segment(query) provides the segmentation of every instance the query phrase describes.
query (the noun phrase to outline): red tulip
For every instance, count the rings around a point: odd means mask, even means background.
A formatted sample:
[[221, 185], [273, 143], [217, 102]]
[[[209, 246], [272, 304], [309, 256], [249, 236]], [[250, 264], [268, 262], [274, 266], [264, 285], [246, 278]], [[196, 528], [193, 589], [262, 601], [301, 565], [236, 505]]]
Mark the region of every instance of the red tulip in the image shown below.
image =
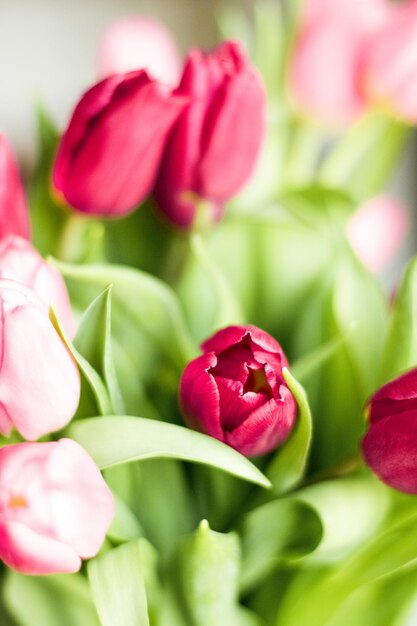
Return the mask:
[[172, 95], [169, 89], [149, 78], [144, 70], [129, 73], [114, 75], [98, 83], [85, 94], [77, 106], [59, 147], [53, 173], [53, 181], [56, 188], [64, 196], [68, 203], [82, 212], [108, 216], [117, 216], [131, 211], [146, 197], [153, 187], [162, 155], [169, 132], [186, 103], [186, 98]]
[[4, 135], [0, 134], [0, 238], [13, 234], [18, 235], [29, 239], [30, 233], [29, 218], [26, 200], [16, 161], [9, 145]]
[[209, 221], [214, 222], [220, 219], [225, 201], [234, 196], [247, 181], [255, 166], [265, 133], [266, 102], [264, 89], [257, 71], [249, 62], [239, 44], [234, 42], [225, 42], [209, 55], [195, 49], [188, 56], [180, 85], [175, 94], [186, 96], [190, 99], [190, 103], [175, 127], [165, 152], [156, 188], [156, 199], [164, 214], [177, 225], [183, 227], [191, 227], [196, 217], [196, 210], [203, 204], [209, 207]]
[[417, 367], [385, 385], [373, 395], [369, 403], [369, 429], [362, 442], [362, 449], [366, 463], [378, 476], [383, 482], [396, 489], [409, 493], [417, 494]]
[[282, 369], [288, 365], [280, 345], [268, 334], [253, 326], [232, 326], [219, 331], [201, 345], [204, 354], [190, 362], [184, 371], [180, 385], [180, 403], [185, 420], [190, 427], [219, 439], [247, 456], [265, 454], [285, 441], [291, 432], [296, 416], [296, 403], [283, 378]]

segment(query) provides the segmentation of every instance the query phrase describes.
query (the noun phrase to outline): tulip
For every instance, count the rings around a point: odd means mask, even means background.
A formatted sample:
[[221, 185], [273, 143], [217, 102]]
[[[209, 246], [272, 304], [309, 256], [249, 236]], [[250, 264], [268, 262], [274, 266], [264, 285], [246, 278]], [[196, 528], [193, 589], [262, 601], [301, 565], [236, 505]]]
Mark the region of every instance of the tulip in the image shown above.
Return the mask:
[[396, 116], [412, 124], [417, 123], [417, 92], [415, 79], [417, 72], [417, 0], [410, 0], [394, 6], [392, 17], [373, 37], [369, 45], [364, 62], [364, 87], [367, 97], [375, 104], [387, 109]]
[[364, 266], [372, 272], [381, 272], [392, 259], [401, 247], [408, 230], [408, 216], [406, 208], [398, 201], [388, 196], [378, 196], [363, 204], [348, 222], [348, 238], [354, 250]]
[[170, 33], [163, 24], [156, 20], [137, 17], [118, 20], [109, 25], [104, 34], [99, 47], [99, 75], [104, 78], [116, 73], [123, 73], [139, 69], [145, 69], [150, 76], [173, 87], [177, 85], [180, 75], [181, 64], [179, 54], [175, 43]]
[[388, 485], [398, 490], [408, 493], [417, 494], [417, 457], [416, 453], [417, 441], [417, 367], [388, 383], [376, 392], [370, 400], [368, 408], [369, 429], [362, 442], [362, 449], [366, 463], [379, 478]]
[[46, 434], [63, 428], [73, 416], [78, 404], [80, 393], [80, 378], [75, 362], [48, 317], [48, 307], [35, 295], [33, 291], [14, 281], [5, 279], [0, 281], [1, 336], [0, 345], [0, 432], [7, 437], [13, 427], [26, 439], [34, 440]]
[[30, 234], [29, 218], [25, 195], [19, 174], [18, 167], [11, 149], [4, 135], [0, 134], [0, 239], [10, 234], [20, 235], [22, 237], [29, 238]]
[[282, 371], [288, 364], [280, 345], [268, 334], [253, 326], [231, 326], [219, 331], [202, 344], [203, 354], [189, 363], [183, 373], [180, 385], [180, 404], [185, 420], [189, 426], [223, 441], [243, 454], [250, 456], [265, 454], [284, 442], [291, 432], [296, 416], [296, 403], [283, 378]]
[[94, 462], [80, 445], [69, 439], [62, 439], [56, 442], [23, 443], [0, 448], [0, 558], [10, 567], [25, 574], [36, 575], [79, 571], [82, 560], [96, 555], [104, 539], [114, 513], [113, 497]]
[[206, 211], [205, 221], [211, 223], [221, 218], [225, 201], [234, 196], [248, 180], [256, 164], [265, 133], [266, 102], [264, 89], [257, 71], [249, 62], [239, 44], [227, 41], [209, 55], [194, 49], [188, 56], [180, 84], [175, 93], [190, 98], [190, 104], [176, 124], [166, 149], [156, 187], [156, 199], [163, 213], [175, 224], [183, 228], [191, 227], [197, 218], [196, 213], [204, 207]]
[[9, 236], [0, 242], [0, 279], [10, 279], [18, 282], [32, 289], [39, 298], [48, 306], [53, 306], [68, 336], [72, 338], [75, 333], [75, 326], [68, 295], [64, 281], [59, 272], [42, 258], [29, 241], [17, 236]]
[[289, 78], [290, 89], [298, 108], [310, 117], [317, 119], [329, 126], [342, 127], [350, 124], [364, 112], [368, 105], [362, 89], [361, 80], [362, 58], [371, 36], [392, 15], [389, 0], [370, 0], [355, 2], [348, 0], [305, 0], [303, 7], [299, 31], [296, 38], [291, 62]]
[[186, 103], [185, 98], [172, 95], [168, 88], [157, 83], [148, 77], [144, 70], [123, 74], [117, 74], [101, 81], [84, 94], [77, 106], [59, 147], [53, 171], [53, 182], [57, 191], [62, 194], [66, 201], [81, 212], [106, 216], [115, 216], [127, 213], [136, 207], [150, 192], [154, 184], [162, 153], [170, 130]]

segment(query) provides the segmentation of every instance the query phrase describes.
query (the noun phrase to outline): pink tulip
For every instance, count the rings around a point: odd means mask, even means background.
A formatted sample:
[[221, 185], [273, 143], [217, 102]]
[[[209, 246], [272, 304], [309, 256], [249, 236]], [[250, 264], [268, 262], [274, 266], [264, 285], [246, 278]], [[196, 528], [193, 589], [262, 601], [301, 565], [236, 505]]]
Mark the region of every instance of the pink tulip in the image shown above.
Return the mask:
[[280, 345], [268, 334], [253, 326], [232, 326], [219, 331], [201, 345], [204, 354], [190, 362], [183, 372], [180, 385], [180, 403], [185, 420], [189, 426], [223, 441], [243, 454], [250, 456], [265, 454], [284, 442], [289, 435], [294, 424], [297, 410], [295, 401], [283, 378], [282, 368], [288, 364]]
[[184, 98], [172, 96], [168, 88], [152, 81], [143, 70], [135, 72], [115, 75], [104, 80], [93, 87], [84, 95], [77, 106], [59, 147], [53, 173], [53, 181], [56, 188], [72, 206], [82, 212], [107, 216], [122, 215], [132, 210], [146, 197], [153, 187], [168, 134], [186, 103]]
[[94, 462], [80, 445], [69, 439], [62, 439], [56, 442], [36, 443], [23, 443], [0, 448], [0, 558], [10, 567], [25, 574], [36, 575], [79, 571], [82, 559], [92, 557], [96, 555], [104, 539], [114, 513], [114, 503], [112, 495]]
[[29, 218], [25, 195], [19, 173], [16, 161], [9, 145], [4, 135], [0, 134], [0, 239], [10, 234], [15, 234], [29, 239], [30, 233]]
[[378, 196], [367, 202], [352, 216], [348, 225], [348, 237], [351, 244], [358, 257], [366, 268], [375, 273], [382, 271], [400, 249], [408, 230], [408, 214], [406, 208], [398, 201], [388, 196]]
[[362, 450], [366, 462], [382, 481], [394, 488], [407, 493], [417, 494], [417, 457], [416, 453], [417, 439], [417, 367], [383, 386], [374, 395], [370, 400], [368, 409], [369, 421], [369, 429], [362, 442]]
[[416, 86], [417, 64], [417, 0], [409, 0], [394, 6], [391, 19], [374, 35], [367, 50], [364, 63], [364, 88], [369, 99], [375, 104], [380, 105], [398, 117], [413, 124], [417, 123], [417, 90]]
[[266, 102], [264, 89], [257, 71], [249, 62], [239, 44], [234, 42], [226, 42], [207, 55], [199, 50], [192, 51], [188, 56], [179, 88], [176, 93], [190, 98], [191, 103], [179, 120], [173, 131], [165, 153], [156, 188], [156, 199], [164, 214], [179, 227], [191, 227], [196, 217], [196, 211], [203, 204], [209, 208], [208, 222], [214, 222], [220, 219], [225, 201], [234, 196], [247, 181], [255, 167], [265, 133]]
[[155, 20], [137, 17], [133, 17], [114, 21], [105, 32], [99, 48], [99, 75], [104, 78], [116, 73], [123, 73], [139, 69], [145, 69], [150, 76], [173, 87], [177, 85], [180, 76], [181, 64], [179, 54], [175, 43], [170, 33], [163, 24]]
[[0, 280], [1, 341], [0, 347], [0, 433], [8, 436], [13, 427], [26, 439], [35, 440], [46, 434], [63, 428], [73, 416], [78, 404], [80, 392], [80, 378], [75, 362], [48, 317], [48, 307], [32, 291], [13, 280]]
[[29, 241], [17, 236], [10, 236], [0, 241], [0, 279], [12, 279], [32, 289], [39, 298], [48, 306], [53, 306], [69, 338], [73, 337], [75, 333], [75, 326], [68, 295], [64, 281], [59, 272], [42, 258]]
[[320, 120], [327, 125], [344, 126], [353, 122], [368, 106], [362, 87], [361, 79], [362, 59], [370, 38], [389, 18], [392, 10], [388, 0], [305, 0], [299, 29], [294, 48], [289, 77], [290, 88], [298, 108], [309, 116]]

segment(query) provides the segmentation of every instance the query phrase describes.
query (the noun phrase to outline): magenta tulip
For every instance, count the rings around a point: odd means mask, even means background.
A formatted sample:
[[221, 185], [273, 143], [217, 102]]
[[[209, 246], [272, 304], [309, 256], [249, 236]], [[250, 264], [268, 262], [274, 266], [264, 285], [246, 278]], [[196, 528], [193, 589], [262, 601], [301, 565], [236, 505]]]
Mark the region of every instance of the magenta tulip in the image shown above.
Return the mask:
[[190, 427], [219, 439], [247, 456], [265, 454], [284, 442], [288, 437], [295, 422], [297, 409], [295, 401], [283, 378], [282, 370], [288, 363], [280, 345], [268, 334], [253, 326], [231, 326], [219, 331], [201, 345], [204, 354], [190, 362], [183, 372], [180, 385], [180, 404], [185, 420]]
[[412, 124], [417, 124], [417, 89], [416, 85], [417, 65], [417, 0], [409, 0], [393, 6], [392, 17], [373, 37], [367, 50], [364, 65], [364, 88], [368, 99], [394, 115]]
[[0, 134], [0, 239], [8, 235], [13, 234], [18, 235], [29, 239], [30, 233], [29, 218], [26, 200], [16, 161], [9, 145], [4, 135]]
[[385, 385], [375, 393], [370, 400], [368, 410], [369, 416], [369, 429], [362, 442], [362, 450], [366, 462], [382, 481], [393, 488], [408, 493], [417, 494], [417, 367]]
[[289, 78], [290, 88], [297, 107], [308, 117], [317, 119], [329, 126], [342, 127], [351, 123], [367, 109], [368, 103], [362, 88], [362, 61], [371, 36], [389, 19], [392, 10], [388, 0], [368, 0], [356, 2], [349, 0], [304, 0], [301, 21], [294, 48], [290, 68]]
[[352, 217], [348, 224], [348, 237], [353, 249], [366, 268], [373, 272], [381, 272], [392, 260], [403, 244], [409, 227], [409, 220], [407, 210], [401, 202], [389, 196], [378, 196], [364, 203]]
[[14, 427], [25, 439], [35, 440], [44, 435], [62, 428], [71, 420], [77, 408], [80, 394], [80, 378], [76, 364], [48, 317], [48, 307], [31, 290], [12, 280], [0, 280], [1, 341], [0, 345], [0, 433], [7, 436]]
[[0, 242], [0, 279], [9, 279], [14, 280], [32, 289], [39, 298], [48, 306], [53, 306], [69, 338], [73, 338], [75, 331], [75, 324], [66, 287], [63, 279], [59, 272], [42, 258], [29, 241], [16, 236], [10, 236]]
[[103, 36], [99, 48], [98, 63], [100, 76], [104, 78], [116, 73], [123, 73], [139, 69], [145, 69], [151, 77], [173, 87], [177, 85], [180, 77], [181, 67], [180, 57], [175, 42], [167, 28], [160, 22], [153, 19], [138, 17], [133, 17], [118, 20], [110, 24]]
[[186, 103], [185, 97], [173, 96], [168, 88], [159, 84], [147, 76], [143, 70], [124, 74], [118, 74], [107, 78], [90, 89], [79, 102], [60, 144], [53, 171], [53, 181], [56, 188], [70, 205], [82, 212], [106, 216], [122, 215], [134, 209], [150, 192], [154, 184], [161, 158], [169, 132]]
[[196, 212], [203, 207], [207, 214], [202, 221], [211, 223], [219, 220], [223, 212], [225, 201], [234, 196], [247, 181], [252, 173], [256, 164], [265, 133], [266, 101], [264, 89], [258, 73], [248, 60], [239, 44], [234, 42], [226, 42], [208, 55], [197, 49], [190, 53], [186, 62], [181, 82], [176, 94], [188, 97], [191, 103], [180, 118], [174, 129], [166, 149], [156, 187], [156, 199], [162, 211], [176, 226], [190, 228], [198, 217]]
[[78, 571], [81, 566], [81, 559], [90, 558], [96, 555], [104, 539], [114, 513], [113, 497], [94, 462], [80, 445], [69, 439], [62, 439], [56, 442], [36, 443], [25, 443], [7, 446], [0, 449], [0, 558], [10, 567], [25, 574], [37, 575]]

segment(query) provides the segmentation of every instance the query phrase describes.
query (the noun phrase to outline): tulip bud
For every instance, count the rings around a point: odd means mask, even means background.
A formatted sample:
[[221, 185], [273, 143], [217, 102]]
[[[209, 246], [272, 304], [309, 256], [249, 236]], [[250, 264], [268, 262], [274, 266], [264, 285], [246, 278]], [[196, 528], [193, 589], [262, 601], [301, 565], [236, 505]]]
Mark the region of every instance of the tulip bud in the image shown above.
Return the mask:
[[68, 295], [64, 281], [59, 272], [42, 258], [29, 241], [16, 236], [9, 236], [0, 242], [0, 279], [10, 279], [18, 282], [32, 289], [35, 293], [48, 307], [52, 305], [56, 311], [59, 319], [68, 336], [72, 338], [75, 333], [75, 326]]
[[202, 344], [203, 355], [190, 362], [183, 372], [180, 385], [180, 405], [186, 421], [190, 427], [219, 439], [248, 457], [267, 453], [285, 441], [291, 432], [296, 416], [296, 403], [283, 378], [282, 371], [288, 364], [280, 345], [268, 334], [253, 326], [231, 326], [219, 331]]
[[19, 174], [16, 162], [10, 147], [4, 135], [0, 134], [0, 239], [10, 234], [15, 234], [29, 239], [30, 233], [29, 218], [25, 195]]
[[236, 194], [247, 181], [255, 166], [265, 133], [266, 101], [264, 89], [257, 71], [249, 62], [239, 44], [234, 42], [226, 42], [208, 55], [196, 49], [190, 53], [186, 62], [181, 82], [176, 94], [189, 97], [190, 104], [177, 123], [165, 151], [155, 193], [158, 204], [166, 216], [177, 225], [186, 228], [192, 226], [198, 208], [204, 205], [209, 214], [205, 221], [214, 222], [221, 218], [224, 202]]
[[99, 49], [99, 75], [104, 78], [116, 73], [123, 73], [139, 69], [145, 69], [151, 77], [171, 86], [176, 86], [180, 76], [180, 57], [175, 43], [170, 33], [163, 24], [156, 20], [137, 17], [118, 20], [112, 23], [104, 33]]
[[362, 442], [362, 449], [365, 461], [375, 474], [385, 483], [394, 488], [407, 493], [417, 494], [417, 457], [416, 453], [417, 433], [417, 367], [386, 384], [373, 395], [367, 408], [369, 423], [369, 429]]
[[31, 290], [12, 280], [0, 280], [1, 339], [0, 344], [0, 433], [8, 436], [13, 427], [26, 439], [33, 440], [64, 427], [74, 415], [78, 404], [80, 392], [80, 378], [75, 362], [48, 317], [48, 308]]
[[394, 6], [391, 19], [386, 21], [385, 25], [375, 33], [367, 49], [364, 61], [364, 89], [369, 100], [385, 109], [389, 109], [394, 115], [412, 124], [417, 123], [417, 91], [415, 77], [417, 70], [417, 0], [409, 0]]
[[80, 445], [70, 439], [62, 439], [56, 442], [28, 443], [6, 446], [0, 449], [0, 558], [10, 567], [25, 574], [35, 575], [78, 571], [81, 566], [81, 559], [95, 556], [104, 539], [114, 513], [113, 497], [94, 462]]
[[348, 222], [348, 237], [353, 249], [366, 268], [375, 273], [382, 271], [395, 255], [403, 242], [408, 229], [408, 216], [406, 208], [398, 201], [388, 196], [378, 196], [363, 204]]
[[153, 187], [163, 150], [170, 130], [186, 103], [186, 99], [171, 95], [170, 90], [152, 80], [142, 71], [114, 75], [100, 82], [85, 93], [77, 106], [59, 147], [53, 171], [53, 181], [56, 188], [72, 206], [82, 212], [107, 216], [122, 215], [132, 210], [146, 197]]
[[296, 40], [290, 68], [290, 87], [297, 106], [309, 116], [320, 120], [328, 125], [343, 126], [352, 123], [368, 106], [360, 85], [362, 58], [370, 37], [389, 17], [391, 13], [389, 3], [384, 0], [370, 0], [355, 2], [347, 0], [305, 0], [300, 27]]

